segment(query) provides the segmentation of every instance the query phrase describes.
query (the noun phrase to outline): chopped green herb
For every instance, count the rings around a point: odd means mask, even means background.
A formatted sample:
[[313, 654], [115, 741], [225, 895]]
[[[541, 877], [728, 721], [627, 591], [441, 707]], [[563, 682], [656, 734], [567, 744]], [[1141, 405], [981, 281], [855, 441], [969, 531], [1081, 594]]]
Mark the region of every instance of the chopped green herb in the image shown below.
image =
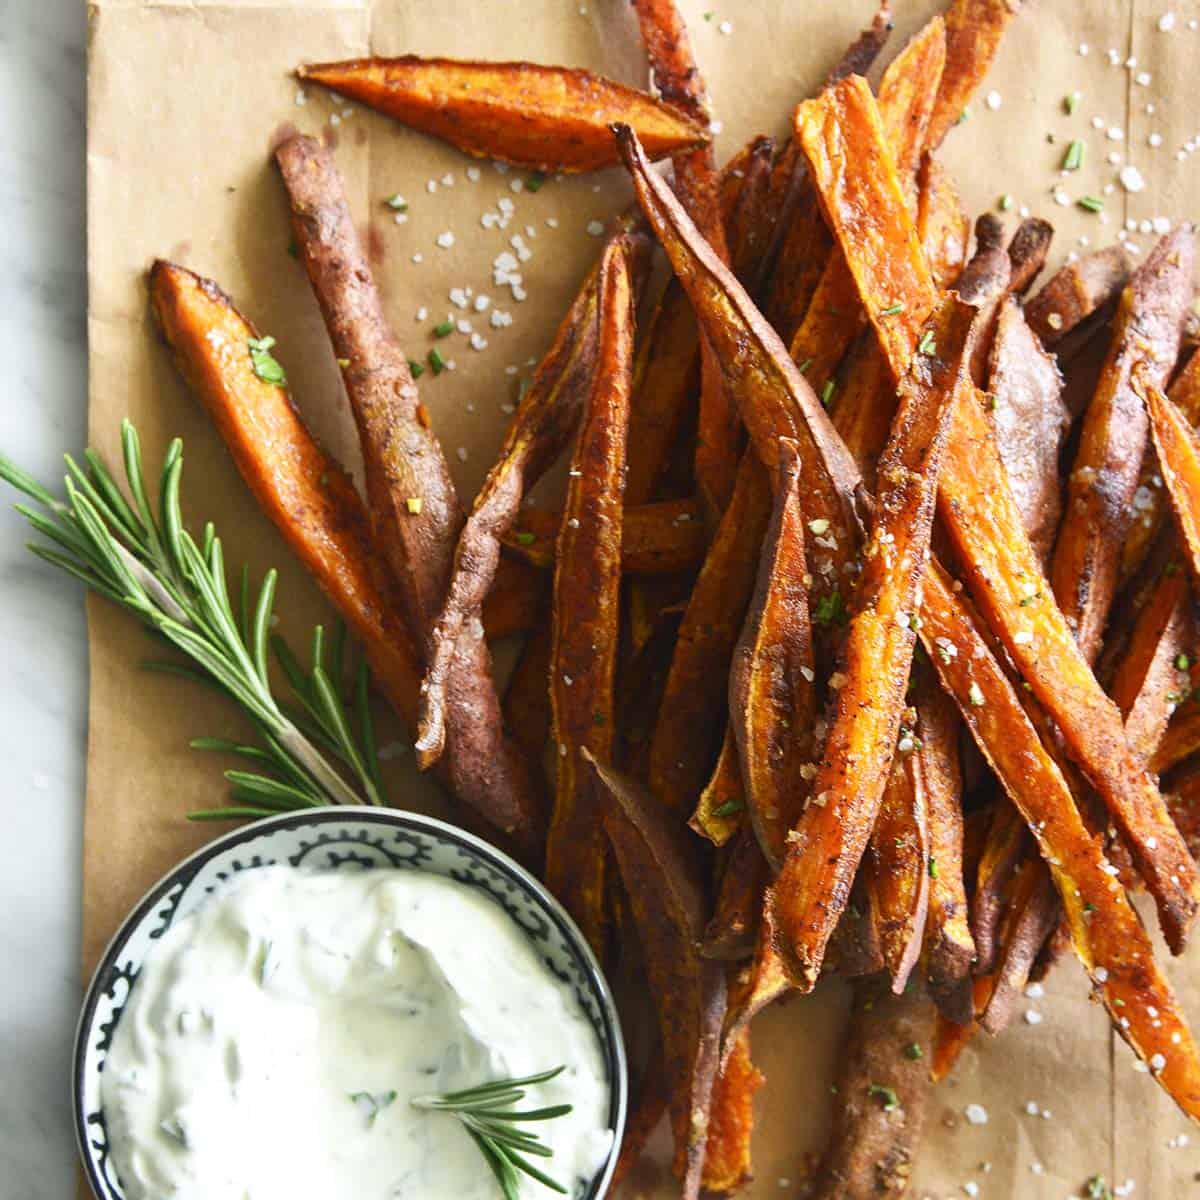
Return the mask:
[[715, 12], [711, 11], [706, 11], [703, 15], [703, 19], [706, 21], [711, 22], [715, 16]]
[[1167, 562], [1163, 569], [1163, 575], [1172, 576], [1176, 574], [1180, 571], [1181, 567], [1177, 561]]
[[1102, 199], [1090, 195], [1086, 195], [1077, 200], [1077, 206], [1087, 211], [1098, 213], [1102, 211], [1104, 207], [1104, 203]]
[[970, 112], [969, 106], [965, 106], [961, 111], [956, 121], [956, 124], [961, 124], [969, 120]]
[[713, 811], [713, 815], [719, 817], [726, 817], [734, 815], [744, 809], [745, 805], [740, 799], [732, 799], [716, 807]]
[[931, 856], [928, 863], [928, 874], [930, 878], [935, 879], [939, 878], [939, 870], [937, 862], [935, 858]]
[[337, 358], [336, 361], [339, 368], [345, 370], [350, 366], [350, 359], [346, 358]]
[[533, 532], [527, 531], [520, 531], [515, 534], [515, 539], [519, 545], [530, 545], [534, 544], [536, 540], [536, 536]]
[[607, 715], [600, 709], [594, 711], [593, 716], [593, 726], [602, 727], [607, 724]]
[[1074, 138], [1069, 144], [1062, 162], [1062, 169], [1069, 171], [1074, 171], [1079, 169], [1083, 163], [1085, 147], [1083, 141]]
[[1066, 95], [1063, 100], [1063, 106], [1068, 115], [1073, 115], [1077, 108], [1081, 99], [1081, 92], [1075, 91]]
[[1085, 1185], [1085, 1195], [1088, 1200], [1113, 1200], [1113, 1193], [1103, 1176], [1095, 1175], [1088, 1179]]
[[923, 1050], [919, 1043], [913, 1042], [904, 1047], [904, 1054], [907, 1059], [914, 1061], [920, 1060], [923, 1056]]
[[272, 335], [259, 338], [250, 338], [247, 343], [254, 373], [263, 382], [281, 387], [287, 384], [286, 375], [282, 365], [269, 353], [276, 343], [276, 339]]
[[978, 684], [973, 682], [970, 686], [968, 694], [971, 706], [980, 707], [986, 702], [983, 693]]
[[1000, 196], [997, 205], [1000, 211], [1006, 212], [1011, 210], [1014, 202], [1011, 194], [1005, 193]]
[[364, 1092], [359, 1092], [348, 1094], [348, 1098], [366, 1115], [368, 1126], [373, 1126], [379, 1114], [396, 1100], [398, 1094], [394, 1089], [383, 1093], [375, 1094]]
[[881, 316], [888, 316], [900, 314], [904, 311], [905, 305], [901, 302], [897, 302], [879, 311]]
[[178, 1117], [161, 1120], [159, 1127], [162, 1132], [185, 1149], [189, 1148], [189, 1142], [186, 1129]]
[[546, 181], [546, 175], [541, 172], [534, 172], [524, 181], [524, 190], [528, 192], [536, 193], [543, 185]]
[[414, 380], [419, 378], [424, 372], [426, 368], [422, 363], [417, 360], [410, 359], [408, 362], [410, 372]]
[[436, 347], [429, 352], [428, 359], [429, 365], [435, 376], [440, 375], [446, 368], [446, 361]]
[[818, 601], [812, 618], [819, 624], [828, 625], [845, 625], [849, 618], [849, 613], [839, 592], [835, 590], [827, 595], [821, 597]]
[[408, 204], [401, 195], [397, 193], [384, 200], [385, 205], [394, 211], [399, 212], [407, 212], [409, 207]]
[[441, 322], [434, 327], [433, 332], [434, 336], [440, 338], [447, 336], [453, 332], [455, 328], [455, 324], [453, 320], [448, 319]]
[[873, 1097], [878, 1097], [882, 1102], [883, 1111], [893, 1111], [899, 1107], [899, 1099], [895, 1090], [889, 1087], [871, 1082], [868, 1086], [868, 1094]]
[[936, 344], [934, 335], [932, 330], [927, 330], [922, 336], [917, 347], [917, 352], [926, 355], [932, 355], [936, 353]]
[[1084, 914], [1089, 914], [1096, 911], [1096, 906], [1090, 902], [1085, 902], [1083, 909]]
[[406, 500], [406, 507], [408, 512], [413, 515], [420, 515], [423, 509], [423, 499], [420, 497], [408, 497]]
[[295, 259], [300, 259], [300, 249], [298, 244], [294, 238], [289, 240], [287, 248], [287, 253]]
[[813, 360], [810, 356], [797, 366], [801, 374], [805, 373], [812, 363]]
[[1191, 662], [1189, 657], [1186, 653], [1179, 653], [1175, 660], [1175, 668], [1181, 671], [1186, 671], [1190, 668]]
[[828, 407], [835, 389], [835, 381], [831, 379], [826, 381], [821, 390], [821, 401], [824, 406]]

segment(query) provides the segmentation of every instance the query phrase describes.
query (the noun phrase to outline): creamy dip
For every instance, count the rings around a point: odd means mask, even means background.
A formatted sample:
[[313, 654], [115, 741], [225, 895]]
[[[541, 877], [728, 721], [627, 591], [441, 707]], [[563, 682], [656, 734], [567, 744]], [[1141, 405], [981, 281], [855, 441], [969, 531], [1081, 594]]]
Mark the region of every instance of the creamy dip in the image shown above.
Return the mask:
[[[538, 1163], [573, 1193], [582, 1192], [609, 1153], [609, 1087], [597, 1036], [570, 989], [546, 969], [519, 927], [496, 904], [468, 886], [419, 872], [310, 873], [277, 865], [244, 872], [195, 912], [175, 922], [146, 959], [120, 1020], [102, 1074], [102, 1100], [113, 1160], [128, 1200], [298, 1200], [494, 1200], [502, 1194], [479, 1151], [453, 1115], [412, 1108], [410, 1099], [566, 1066], [563, 1075], [529, 1090], [521, 1108], [571, 1103], [571, 1114], [532, 1126], [554, 1153]], [[522, 1176], [522, 1196], [553, 1196], [544, 1186]]]

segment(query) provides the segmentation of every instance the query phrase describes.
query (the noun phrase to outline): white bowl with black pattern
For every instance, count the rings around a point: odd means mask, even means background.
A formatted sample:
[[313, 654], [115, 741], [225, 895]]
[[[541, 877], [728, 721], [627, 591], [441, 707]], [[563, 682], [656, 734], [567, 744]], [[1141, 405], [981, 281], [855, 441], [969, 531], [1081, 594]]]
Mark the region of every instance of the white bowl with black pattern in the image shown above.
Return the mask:
[[431, 817], [385, 808], [332, 807], [267, 818], [223, 835], [185, 860], [152, 887], [125, 920], [105, 952], [85, 996], [73, 1054], [74, 1124], [84, 1171], [97, 1200], [125, 1200], [111, 1159], [101, 1098], [101, 1075], [108, 1049], [130, 991], [148, 951], [176, 919], [200, 907], [215, 888], [236, 873], [278, 863], [330, 871], [390, 868], [425, 871], [476, 887], [504, 909], [526, 935], [550, 971], [570, 985], [599, 1037], [610, 1089], [609, 1126], [613, 1132], [613, 1148], [595, 1178], [577, 1183], [576, 1200], [598, 1200], [606, 1194], [615, 1167], [626, 1115], [627, 1081], [625, 1050], [615, 1005], [598, 963], [577, 927], [562, 907], [533, 876], [500, 851], [467, 832]]

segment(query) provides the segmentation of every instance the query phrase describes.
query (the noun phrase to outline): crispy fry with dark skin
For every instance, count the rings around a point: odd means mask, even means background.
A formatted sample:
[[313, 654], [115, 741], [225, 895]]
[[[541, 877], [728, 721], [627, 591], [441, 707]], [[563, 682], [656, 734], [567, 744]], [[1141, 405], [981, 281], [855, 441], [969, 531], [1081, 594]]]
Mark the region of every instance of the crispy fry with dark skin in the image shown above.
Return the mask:
[[743, 828], [727, 849], [713, 915], [706, 928], [701, 950], [705, 957], [727, 961], [746, 959], [753, 953], [763, 893], [768, 874], [767, 865], [752, 831]]
[[[1121, 580], [1124, 585], [1137, 575], [1147, 561], [1163, 527], [1168, 508], [1155, 456], [1148, 455], [1143, 463], [1135, 498], [1135, 514], [1122, 550]], [[1171, 382], [1167, 394], [1193, 428], [1200, 423], [1200, 354], [1193, 353], [1184, 367]]]
[[805, 523], [799, 491], [800, 463], [795, 444], [784, 439], [780, 445], [780, 477], [772, 516], [764, 538], [754, 595], [734, 653], [729, 676], [729, 713], [737, 747], [749, 822], [768, 861], [777, 870], [784, 862], [787, 834], [798, 819], [807, 788], [802, 772], [810, 766], [817, 750], [813, 730], [818, 708], [812, 631], [805, 580], [808, 574], [804, 551]]
[[1182, 572], [1160, 576], [1146, 604], [1142, 607], [1118, 663], [1108, 691], [1124, 716], [1126, 736], [1132, 750], [1144, 761], [1149, 761], [1159, 747], [1171, 717], [1191, 685], [1187, 668], [1198, 646], [1188, 576]]
[[969, 926], [964, 867], [964, 829], [958, 743], [960, 722], [952, 702], [933, 681], [926, 668], [916, 675], [916, 702], [918, 711], [919, 755], [928, 811], [929, 833], [929, 897], [925, 939], [926, 973], [930, 992], [940, 1011], [953, 1019], [970, 1019], [970, 973], [976, 950]]
[[[957, 654], [933, 659], [942, 686], [953, 696], [971, 733], [1032, 832], [1053, 875], [1077, 953], [1117, 1029], [1144, 1062], [1161, 1053], [1165, 1066], [1154, 1076], [1187, 1113], [1200, 1114], [1200, 1058], [1169, 984], [1154, 961], [1152, 943], [1096, 840], [1083, 821], [1066, 780], [1030, 722], [1014, 685], [978, 630], [978, 619], [941, 568], [932, 563], [926, 577], [920, 636], [930, 650], [941, 637], [958, 646]], [[1151, 1021], [1147, 1004], [1159, 1011]]]
[[902, 995], [889, 995], [886, 979], [878, 976], [857, 981], [854, 990], [854, 1004], [842, 1054], [830, 1142], [813, 1195], [815, 1200], [873, 1200], [888, 1196], [898, 1197], [907, 1191], [931, 1088], [927, 1063], [933, 1040], [934, 1008], [920, 987]]
[[550, 739], [552, 720], [549, 691], [549, 677], [552, 639], [549, 612], [543, 611], [543, 623], [527, 640], [511, 676], [504, 696], [503, 709], [506, 724], [512, 736], [536, 765]]
[[[622, 571], [627, 574], [668, 574], [696, 567], [702, 562], [707, 546], [701, 507], [693, 497], [681, 500], [661, 501], [625, 509], [623, 521], [622, 554]], [[555, 544], [561, 523], [561, 513], [556, 510], [523, 506], [511, 527], [499, 538], [508, 552], [538, 567], [547, 568], [553, 565]]]
[[394, 58], [369, 58], [300, 66], [298, 78], [321, 85], [471, 154], [549, 172], [580, 172], [611, 166], [616, 160], [607, 127], [620, 119], [637, 129], [654, 159], [708, 145], [708, 122], [701, 123], [645, 93], [581, 69], [520, 62], [477, 62], [410, 56]]
[[634, 290], [626, 249], [620, 239], [609, 244], [600, 262], [598, 287], [600, 320], [595, 372], [574, 452], [556, 554], [553, 608], [553, 643], [550, 677], [557, 783], [546, 853], [545, 883], [570, 912], [599, 954], [604, 951], [606, 850], [599, 806], [581, 757], [585, 750], [603, 763], [611, 758], [614, 735], [614, 687], [619, 631], [623, 489], [635, 329]]
[[732, 725], [727, 723], [716, 765], [700, 796], [696, 809], [688, 823], [690, 828], [719, 847], [724, 845], [743, 827], [746, 806], [736, 740]]
[[676, 1152], [676, 1172], [683, 1181], [682, 1196], [692, 1200], [698, 1195], [707, 1141], [710, 1098], [718, 1065], [720, 1033], [726, 998], [725, 968], [702, 958], [697, 951], [703, 928], [705, 903], [703, 882], [688, 839], [691, 835], [633, 780], [596, 762], [584, 751], [584, 760], [630, 904], [643, 949], [647, 974], [656, 1004], [664, 1054], [664, 1071], [670, 1083], [669, 1102]]
[[1024, 821], [1017, 809], [1001, 796], [994, 803], [987, 836], [976, 872], [976, 882], [970, 905], [970, 924], [976, 950], [975, 973], [990, 974], [995, 970], [1001, 943], [1000, 935], [1009, 905], [1012, 880], [1028, 854], [1030, 844]]
[[502, 563], [497, 574], [496, 585], [485, 602], [481, 613], [486, 638], [493, 640], [531, 632], [539, 618], [544, 578], [541, 572], [521, 562], [510, 560]]
[[911, 619], [920, 604], [920, 583], [927, 555], [940, 464], [954, 398], [970, 385], [966, 372], [974, 311], [950, 298], [937, 312], [928, 334], [937, 344], [936, 353], [915, 355], [912, 370], [900, 383], [900, 405], [879, 466], [875, 514], [838, 669], [828, 735], [807, 807], [788, 839], [787, 857], [772, 894], [780, 933], [777, 946], [795, 983], [807, 992], [815, 985], [828, 940], [841, 914], [879, 808], [899, 730], [915, 639]]
[[654, 794], [669, 810], [683, 815], [695, 803], [712, 767], [726, 707], [724, 688], [734, 647], [754, 585], [755, 564], [770, 512], [770, 485], [765, 471], [754, 455], [744, 456], [733, 496], [717, 531], [685, 610], [650, 751], [649, 783]]
[[1016, 299], [1009, 297], [1000, 304], [991, 346], [988, 374], [991, 417], [996, 444], [1030, 541], [1044, 562], [1052, 545], [1062, 509], [1059, 463], [1061, 451], [1071, 425], [1069, 413], [1061, 399], [1062, 379], [1055, 361], [1042, 347], [1025, 322]]
[[[1070, 752], [1111, 811], [1156, 902], [1168, 944], [1179, 953], [1200, 904], [1200, 880], [1154, 784], [1127, 745], [1119, 712], [1097, 683], [1047, 585], [1036, 553], [1028, 540], [981, 402], [973, 390], [956, 398], [938, 494], [939, 517], [964, 565], [964, 579], [1011, 659], [1046, 712], [1058, 723]], [[921, 323], [938, 301], [895, 180], [879, 170], [888, 158], [871, 96], [861, 81], [847, 80], [818, 100], [805, 103], [804, 140], [816, 182], [894, 374], [900, 377], [908, 365], [914, 344], [920, 350]], [[904, 310], [885, 318], [881, 312], [894, 299]]]
[[752, 960], [737, 972], [730, 981], [727, 1008], [722, 1036], [722, 1057], [729, 1053], [741, 1032], [747, 1028], [755, 1016], [772, 1003], [793, 990], [782, 960], [775, 948], [777, 934], [772, 904], [763, 903]]
[[[878, 100], [878, 113], [897, 178], [915, 216], [917, 205], [916, 171], [945, 58], [945, 39], [942, 19], [936, 16], [915, 36], [884, 74]], [[854, 280], [839, 249], [833, 249], [803, 321], [789, 346], [794, 361], [805, 364], [805, 376], [820, 388], [827, 383], [864, 320]], [[797, 110], [797, 122], [810, 105], [808, 101]]]
[[936, 104], [929, 125], [927, 144], [933, 150], [941, 144], [949, 130], [958, 122], [969, 100], [989, 70], [1007, 25], [1019, 9], [1019, 0], [955, 0], [946, 11], [946, 64]]
[[1147, 373], [1135, 374], [1134, 386], [1141, 394], [1148, 410], [1156, 454], [1193, 582], [1200, 577], [1200, 439], [1180, 409], [1158, 390]]
[[918, 175], [917, 233], [929, 268], [938, 287], [945, 288], [953, 285], [966, 261], [970, 234], [970, 224], [954, 186], [946, 170], [933, 156], [926, 154], [922, 159]]
[[611, 1182], [611, 1191], [619, 1192], [621, 1184], [641, 1157], [649, 1140], [667, 1109], [669, 1083], [662, 1067], [661, 1047], [659, 1047], [640, 1079], [636, 1096], [632, 1099], [621, 1142], [618, 1160]]
[[[374, 539], [391, 569], [412, 634], [428, 661], [434, 620], [444, 592], [462, 515], [445, 460], [420, 401], [404, 354], [388, 324], [346, 202], [344, 187], [330, 151], [314, 139], [298, 136], [283, 143], [274, 153], [292, 209], [292, 229], [338, 359], [362, 446]], [[448, 681], [450, 736], [448, 771], [456, 795], [492, 823], [514, 837], [528, 857], [540, 854], [544, 821], [540, 794], [518, 748], [504, 738], [502, 714], [492, 681], [491, 660], [477, 612], [455, 641]]]
[[1055, 595], [1089, 662], [1095, 660], [1116, 588], [1123, 543], [1130, 524], [1132, 504], [1148, 442], [1146, 407], [1131, 385], [1131, 373], [1139, 364], [1147, 386], [1163, 387], [1178, 354], [1184, 317], [1192, 296], [1193, 237], [1190, 226], [1182, 226], [1158, 243], [1134, 274], [1121, 298], [1110, 348], [1099, 383], [1086, 412], [1068, 485], [1066, 504], [1051, 563], [1050, 579]]
[[896, 752], [869, 843], [864, 864], [867, 891], [884, 958], [896, 994], [903, 992], [921, 951], [928, 908], [929, 882], [928, 811], [919, 757], [911, 747], [907, 752]]
[[1178, 773], [1172, 776], [1168, 793], [1168, 802], [1174, 818], [1194, 856], [1200, 857], [1200, 772], [1195, 765], [1181, 769]]
[[984, 213], [977, 218], [975, 225], [976, 249], [955, 283], [955, 289], [963, 301], [978, 307], [1007, 289], [1011, 280], [1012, 264], [1005, 243], [1005, 229], [1002, 219], [992, 213]]
[[[674, 0], [632, 0], [656, 87], [666, 104], [707, 130], [712, 115], [704, 80], [695, 60], [684, 20]], [[726, 387], [712, 344], [701, 338], [701, 387], [698, 431], [695, 454], [696, 486], [715, 523], [732, 494], [740, 449], [738, 410]], [[725, 264], [730, 261], [720, 203], [718, 174], [712, 146], [708, 144], [674, 156], [674, 184], [683, 206], [716, 256]]]
[[1029, 326], [1047, 348], [1051, 348], [1116, 298], [1126, 285], [1131, 266], [1128, 254], [1122, 245], [1116, 244], [1090, 253], [1062, 266], [1025, 305], [1024, 314]]
[[1053, 237], [1053, 227], [1047, 222], [1039, 218], [1030, 217], [1022, 220], [1009, 245], [1008, 251], [1012, 267], [1009, 292], [1015, 295], [1024, 295], [1044, 266]]
[[721, 175], [721, 204], [731, 269], [751, 294], [757, 294], [762, 280], [773, 231], [774, 214], [768, 200], [775, 145], [773, 139], [759, 135], [723, 168]]
[[254, 372], [247, 342], [260, 334], [214, 283], [182, 267], [158, 259], [150, 272], [150, 297], [155, 316], [181, 372], [209, 414], [255, 499], [361, 642], [376, 682], [411, 731], [415, 726], [421, 655], [400, 618], [393, 584], [377, 562], [366, 509], [347, 472], [324, 451], [308, 431], [285, 389], [260, 379]]
[[725, 1058], [713, 1088], [707, 1147], [702, 1181], [704, 1190], [713, 1193], [731, 1193], [752, 1178], [751, 1161], [751, 1137], [753, 1129], [753, 1098], [766, 1079], [752, 1063], [749, 1030], [743, 1030], [734, 1042], [732, 1050]]
[[703, 332], [719, 358], [728, 392], [736, 397], [759, 458], [772, 473], [778, 466], [778, 439], [786, 437], [798, 442], [803, 470], [802, 481], [808, 518], [830, 522], [825, 539], [836, 543], [836, 548], [823, 550], [838, 572], [850, 556], [854, 516], [853, 499], [860, 482], [858, 472], [821, 404], [797, 370], [780, 341], [742, 287], [704, 241], [670, 190], [651, 170], [631, 131], [622, 127], [615, 131], [641, 207], [663, 246], [696, 311]]
[[[939, 1083], [950, 1073], [965, 1047], [978, 1030], [973, 1014], [961, 1022], [946, 1018], [939, 1012], [936, 1022], [930, 1072], [932, 1083]], [[981, 1011], [991, 993], [993, 978], [987, 974], [973, 979], [973, 1013]]]

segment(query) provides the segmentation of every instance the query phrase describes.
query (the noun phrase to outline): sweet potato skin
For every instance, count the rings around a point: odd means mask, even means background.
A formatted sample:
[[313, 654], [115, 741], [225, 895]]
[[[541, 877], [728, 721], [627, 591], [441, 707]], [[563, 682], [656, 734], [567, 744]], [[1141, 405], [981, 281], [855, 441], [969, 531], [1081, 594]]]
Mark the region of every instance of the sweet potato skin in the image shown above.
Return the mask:
[[745, 815], [745, 800], [736, 741], [732, 726], [727, 723], [716, 765], [701, 794], [695, 810], [688, 822], [690, 828], [719, 847], [724, 845], [743, 828]]
[[1163, 386], [1178, 354], [1185, 312], [1192, 296], [1193, 237], [1188, 225], [1163, 238], [1133, 275], [1121, 299], [1111, 345], [1096, 391], [1086, 410], [1068, 486], [1064, 516], [1055, 547], [1049, 576], [1055, 596], [1090, 663], [1096, 658], [1116, 587], [1123, 541], [1130, 524], [1134, 495], [1148, 441], [1146, 407], [1131, 385], [1132, 371], [1139, 365], [1149, 386]]
[[1047, 348], [1053, 348], [1067, 335], [1116, 298], [1127, 282], [1130, 270], [1130, 259], [1123, 246], [1118, 244], [1089, 253], [1059, 269], [1025, 305], [1024, 314], [1029, 326]]
[[313, 439], [285, 390], [260, 380], [253, 371], [246, 343], [259, 333], [215, 283], [173, 263], [157, 260], [150, 271], [150, 296], [155, 316], [180, 369], [209, 414], [255, 499], [362, 643], [376, 682], [410, 729], [414, 729], [421, 666], [419, 652], [398, 614], [398, 602], [386, 573], [379, 570], [366, 510], [348, 474]]
[[713, 914], [706, 928], [701, 950], [705, 957], [731, 962], [748, 958], [753, 953], [762, 903], [762, 897], [768, 874], [767, 866], [754, 834], [747, 828], [742, 828], [726, 852]]
[[918, 175], [917, 231], [926, 259], [935, 282], [940, 288], [951, 287], [966, 261], [970, 234], [970, 224], [954, 186], [945, 168], [932, 155], [926, 154], [922, 159]]
[[702, 125], [649, 95], [584, 70], [520, 62], [474, 62], [411, 56], [392, 58], [370, 58], [300, 66], [299, 79], [319, 84], [474, 155], [550, 172], [580, 172], [615, 165], [616, 157], [608, 129], [611, 122], [621, 120], [636, 128], [653, 159], [707, 144], [707, 125]]
[[606, 847], [596, 795], [584, 770], [583, 752], [604, 763], [611, 759], [614, 734], [614, 685], [618, 645], [623, 493], [635, 326], [633, 281], [624, 247], [619, 238], [606, 249], [599, 268], [599, 328], [596, 370], [575, 449], [556, 554], [550, 687], [557, 756], [555, 804], [547, 844], [545, 882], [572, 914], [598, 954], [604, 949]]

